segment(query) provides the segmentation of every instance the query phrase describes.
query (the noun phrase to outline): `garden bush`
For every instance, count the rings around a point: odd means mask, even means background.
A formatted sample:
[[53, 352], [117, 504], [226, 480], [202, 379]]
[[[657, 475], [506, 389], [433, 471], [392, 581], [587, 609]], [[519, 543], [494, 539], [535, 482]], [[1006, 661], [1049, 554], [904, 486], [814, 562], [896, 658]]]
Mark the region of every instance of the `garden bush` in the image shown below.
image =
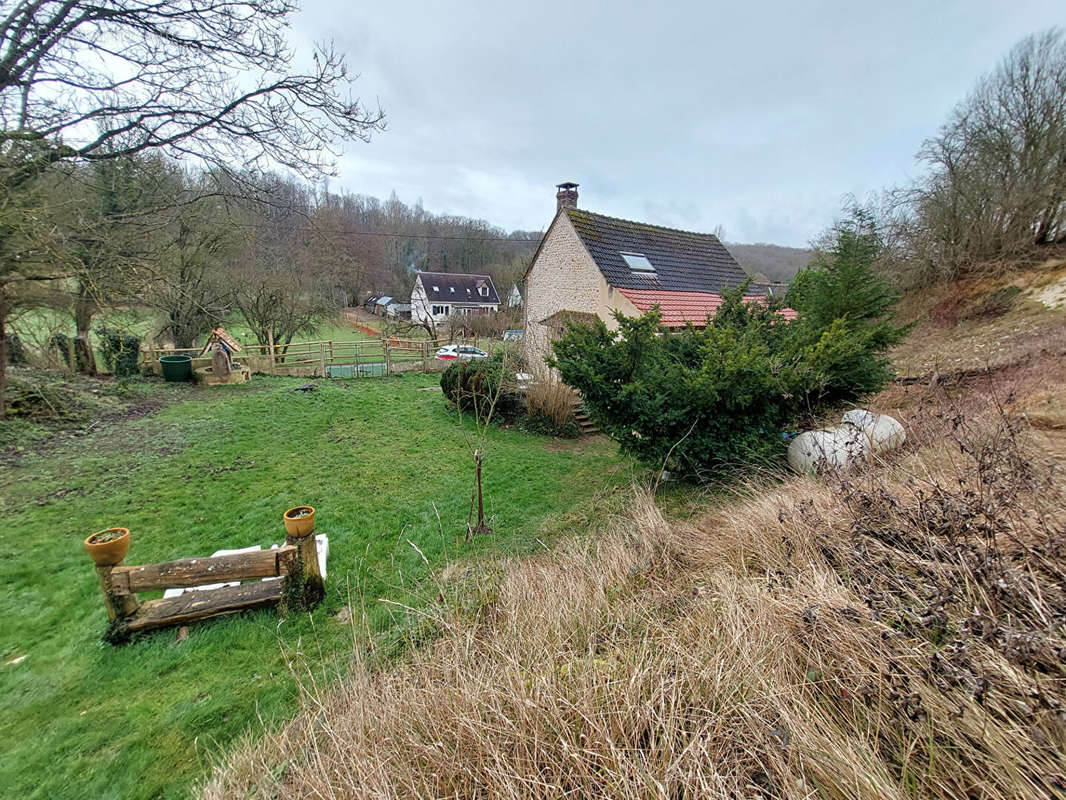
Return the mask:
[[137, 374], [140, 349], [140, 338], [109, 327], [100, 327], [96, 332], [99, 343], [99, 349], [107, 371], [112, 373], [119, 377], [126, 377]]
[[7, 333], [5, 336], [7, 364], [16, 365], [23, 365], [28, 363], [24, 347], [20, 337], [14, 333]]
[[518, 410], [520, 401], [513, 384], [513, 377], [502, 356], [497, 355], [489, 358], [465, 360], [458, 360], [447, 367], [441, 377], [441, 385], [444, 396], [462, 412], [472, 412], [481, 420], [491, 417], [498, 421], [512, 419]]
[[55, 333], [49, 339], [49, 346], [60, 358], [62, 364], [68, 364], [73, 345], [73, 341], [66, 334], [60, 333]]
[[870, 270], [878, 251], [875, 233], [853, 224], [839, 229], [836, 245], [790, 296], [799, 317], [788, 322], [778, 298], [756, 303], [744, 300], [745, 285], [724, 293], [724, 302], [710, 325], [702, 331], [690, 326], [676, 333], [662, 328], [657, 310], [633, 319], [617, 314], [619, 329], [611, 332], [601, 320], [592, 325], [573, 325], [555, 345], [552, 362], [565, 382], [579, 391], [605, 431], [639, 459], [694, 479], [709, 480], [747, 466], [778, 462], [785, 449], [784, 435], [810, 417], [882, 387], [892, 377], [885, 351], [905, 334], [905, 329], [891, 324], [891, 307], [896, 295]]

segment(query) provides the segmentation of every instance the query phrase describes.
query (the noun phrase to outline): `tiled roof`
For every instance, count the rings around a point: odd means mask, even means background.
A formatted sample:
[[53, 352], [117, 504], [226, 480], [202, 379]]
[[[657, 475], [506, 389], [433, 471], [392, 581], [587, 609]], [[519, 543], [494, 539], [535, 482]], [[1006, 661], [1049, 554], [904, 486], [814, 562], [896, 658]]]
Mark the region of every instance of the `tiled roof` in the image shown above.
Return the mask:
[[[418, 274], [429, 301], [434, 302], [458, 304], [500, 304], [498, 293], [489, 275], [422, 272]], [[487, 284], [488, 292], [486, 296], [480, 295], [479, 288]]]
[[[723, 302], [723, 297], [716, 293], [688, 291], [674, 291], [622, 288], [621, 293], [643, 313], [658, 305], [662, 315], [661, 324], [667, 327], [683, 327], [687, 322], [699, 326], [706, 324], [708, 316], [713, 317]], [[784, 309], [782, 313], [786, 319], [794, 319], [797, 313], [791, 309]], [[762, 297], [752, 297], [753, 301], [760, 302]]]
[[[566, 213], [583, 243], [609, 284], [621, 289], [644, 290], [666, 290], [671, 292], [718, 293], [741, 284], [748, 276], [716, 236], [667, 228], [614, 218], [578, 209], [567, 209]], [[622, 252], [642, 254], [651, 262], [656, 272], [650, 273], [631, 270], [621, 256]], [[752, 286], [752, 293], [765, 293], [765, 288]]]

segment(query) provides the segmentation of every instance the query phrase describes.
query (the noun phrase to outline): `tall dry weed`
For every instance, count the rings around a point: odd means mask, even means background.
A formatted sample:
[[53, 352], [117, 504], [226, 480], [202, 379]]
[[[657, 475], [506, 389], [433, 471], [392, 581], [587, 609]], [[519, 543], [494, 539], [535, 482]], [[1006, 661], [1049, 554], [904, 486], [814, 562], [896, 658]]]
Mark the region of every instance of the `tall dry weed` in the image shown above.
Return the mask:
[[573, 405], [579, 396], [573, 389], [551, 375], [541, 375], [526, 388], [525, 399], [527, 410], [530, 415], [544, 418], [560, 429], [573, 423], [574, 419]]

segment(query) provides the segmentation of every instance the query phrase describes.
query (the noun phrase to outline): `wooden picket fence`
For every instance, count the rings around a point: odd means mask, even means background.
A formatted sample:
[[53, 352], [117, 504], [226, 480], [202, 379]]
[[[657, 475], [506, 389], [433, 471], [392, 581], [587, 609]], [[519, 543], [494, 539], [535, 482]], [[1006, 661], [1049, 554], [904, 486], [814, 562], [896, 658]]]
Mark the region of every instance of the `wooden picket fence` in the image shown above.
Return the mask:
[[[134, 566], [118, 565], [95, 565], [110, 624], [103, 639], [113, 644], [123, 643], [136, 633], [265, 606], [282, 605], [282, 610], [311, 609], [324, 597], [324, 584], [319, 565], [315, 534], [298, 538], [286, 536], [285, 544], [277, 549], [253, 551], [201, 558], [186, 558], [168, 562]], [[188, 591], [173, 597], [141, 602], [137, 593], [170, 588], [187, 588], [236, 581], [254, 581], [233, 586]]]

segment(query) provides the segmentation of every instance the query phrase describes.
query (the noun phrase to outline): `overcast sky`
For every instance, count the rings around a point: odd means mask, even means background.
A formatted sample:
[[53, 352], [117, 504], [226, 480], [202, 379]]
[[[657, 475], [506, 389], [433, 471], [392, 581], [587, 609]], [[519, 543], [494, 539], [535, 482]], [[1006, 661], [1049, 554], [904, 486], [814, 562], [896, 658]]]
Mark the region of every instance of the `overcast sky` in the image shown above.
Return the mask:
[[727, 240], [804, 246], [838, 214], [843, 198], [906, 182], [916, 174], [914, 153], [954, 106], [1019, 38], [1046, 27], [1066, 25], [1066, 4], [1060, 0], [983, 0], [891, 2], [554, 2], [373, 2], [338, 4], [332, 0], [305, 0], [294, 30], [294, 44], [332, 38], [361, 76], [354, 90], [365, 101], [385, 108], [388, 128], [368, 145], [349, 144], [332, 187], [385, 198], [394, 190], [405, 203], [421, 199], [429, 211], [482, 218], [507, 229], [544, 229], [555, 213], [554, 184], [568, 179], [580, 184], [580, 207], [616, 216], [707, 232], [722, 224]]

